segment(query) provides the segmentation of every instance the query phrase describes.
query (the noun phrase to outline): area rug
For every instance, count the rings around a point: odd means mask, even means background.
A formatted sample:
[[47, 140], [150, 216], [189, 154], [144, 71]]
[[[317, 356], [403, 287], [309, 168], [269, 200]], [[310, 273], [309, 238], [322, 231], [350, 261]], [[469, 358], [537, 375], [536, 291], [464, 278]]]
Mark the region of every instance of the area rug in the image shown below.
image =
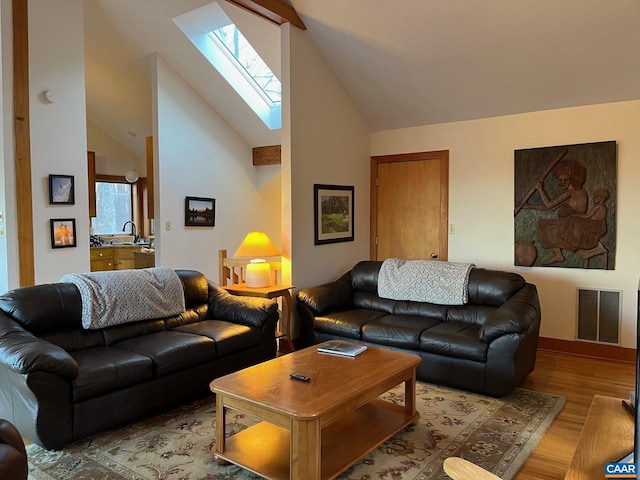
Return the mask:
[[[420, 417], [419, 423], [400, 432], [339, 476], [339, 480], [421, 480], [450, 478], [442, 472], [442, 463], [448, 456], [461, 456], [507, 480], [515, 475], [565, 403], [564, 397], [517, 389], [509, 396], [497, 399], [418, 382], [416, 399]], [[262, 478], [235, 465], [220, 466], [215, 463], [211, 452], [215, 435], [215, 403], [212, 397], [207, 397], [157, 416], [86, 438], [58, 451], [47, 451], [33, 444], [27, 447], [30, 473], [28, 479], [49, 480], [253, 480]], [[233, 434], [255, 423], [255, 419], [239, 412], [231, 412], [227, 434]], [[382, 396], [391, 402], [404, 402], [404, 387], [400, 386]]]

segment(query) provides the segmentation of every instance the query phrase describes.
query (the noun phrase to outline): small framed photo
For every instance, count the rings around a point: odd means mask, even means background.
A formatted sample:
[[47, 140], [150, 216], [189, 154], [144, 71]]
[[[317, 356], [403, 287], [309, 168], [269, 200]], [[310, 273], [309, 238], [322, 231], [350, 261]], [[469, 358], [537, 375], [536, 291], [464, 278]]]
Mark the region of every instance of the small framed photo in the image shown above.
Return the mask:
[[66, 175], [49, 175], [49, 204], [53, 205], [60, 204], [75, 205], [74, 176]]
[[315, 245], [349, 241], [354, 241], [354, 186], [323, 185], [319, 184], [314, 184], [314, 219]]
[[51, 248], [65, 248], [76, 247], [76, 220], [72, 218], [73, 219], [50, 219], [51, 241]]
[[186, 197], [185, 202], [185, 226], [192, 226], [213, 227], [215, 224], [215, 199], [211, 198], [195, 197]]

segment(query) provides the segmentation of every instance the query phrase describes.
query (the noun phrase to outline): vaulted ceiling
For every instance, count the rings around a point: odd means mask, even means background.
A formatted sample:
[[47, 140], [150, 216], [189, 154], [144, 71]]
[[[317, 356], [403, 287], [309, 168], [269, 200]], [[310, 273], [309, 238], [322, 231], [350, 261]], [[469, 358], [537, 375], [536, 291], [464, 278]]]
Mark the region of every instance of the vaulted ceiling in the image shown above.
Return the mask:
[[[377, 131], [583, 105], [640, 99], [640, 3], [636, 0], [400, 0], [396, 2], [377, 0], [290, 0], [307, 27], [307, 33], [364, 118], [371, 131]], [[217, 73], [204, 60], [173, 22], [172, 17], [207, 4], [212, 0], [84, 0], [88, 118], [126, 145], [128, 129], [138, 132], [140, 137], [151, 134], [151, 99], [148, 63], [156, 51], [252, 146], [279, 143], [279, 131], [269, 132]], [[251, 15], [221, 0], [226, 10], [238, 18]]]

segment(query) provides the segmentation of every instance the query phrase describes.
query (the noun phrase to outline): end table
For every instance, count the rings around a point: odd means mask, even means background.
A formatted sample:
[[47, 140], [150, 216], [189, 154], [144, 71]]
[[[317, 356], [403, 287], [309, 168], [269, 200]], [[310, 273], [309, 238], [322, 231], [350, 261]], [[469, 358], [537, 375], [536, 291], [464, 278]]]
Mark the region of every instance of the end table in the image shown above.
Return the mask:
[[291, 325], [292, 301], [291, 290], [295, 287], [292, 285], [273, 285], [265, 287], [248, 287], [245, 283], [222, 286], [223, 289], [234, 295], [255, 297], [271, 299], [282, 298], [282, 314], [280, 318], [279, 327], [276, 333], [276, 338], [286, 341], [288, 352], [293, 352], [295, 349], [291, 335]]

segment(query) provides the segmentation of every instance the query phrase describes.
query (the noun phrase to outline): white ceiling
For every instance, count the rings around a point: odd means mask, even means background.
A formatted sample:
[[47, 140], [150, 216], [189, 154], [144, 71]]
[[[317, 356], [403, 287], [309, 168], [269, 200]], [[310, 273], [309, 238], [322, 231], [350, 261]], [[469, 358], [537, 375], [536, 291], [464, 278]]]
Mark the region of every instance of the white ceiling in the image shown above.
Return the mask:
[[[290, 0], [307, 26], [307, 33], [334, 72], [372, 131], [377, 131], [590, 104], [640, 99], [640, 0], [412, 0]], [[211, 0], [84, 0], [87, 95], [87, 114], [90, 120], [127, 145], [129, 129], [137, 132], [139, 140], [151, 134], [151, 97], [148, 62], [156, 51], [252, 146], [279, 144], [279, 132], [270, 132], [173, 24], [171, 18], [207, 4]], [[221, 0], [221, 4], [234, 21], [249, 14]]]

